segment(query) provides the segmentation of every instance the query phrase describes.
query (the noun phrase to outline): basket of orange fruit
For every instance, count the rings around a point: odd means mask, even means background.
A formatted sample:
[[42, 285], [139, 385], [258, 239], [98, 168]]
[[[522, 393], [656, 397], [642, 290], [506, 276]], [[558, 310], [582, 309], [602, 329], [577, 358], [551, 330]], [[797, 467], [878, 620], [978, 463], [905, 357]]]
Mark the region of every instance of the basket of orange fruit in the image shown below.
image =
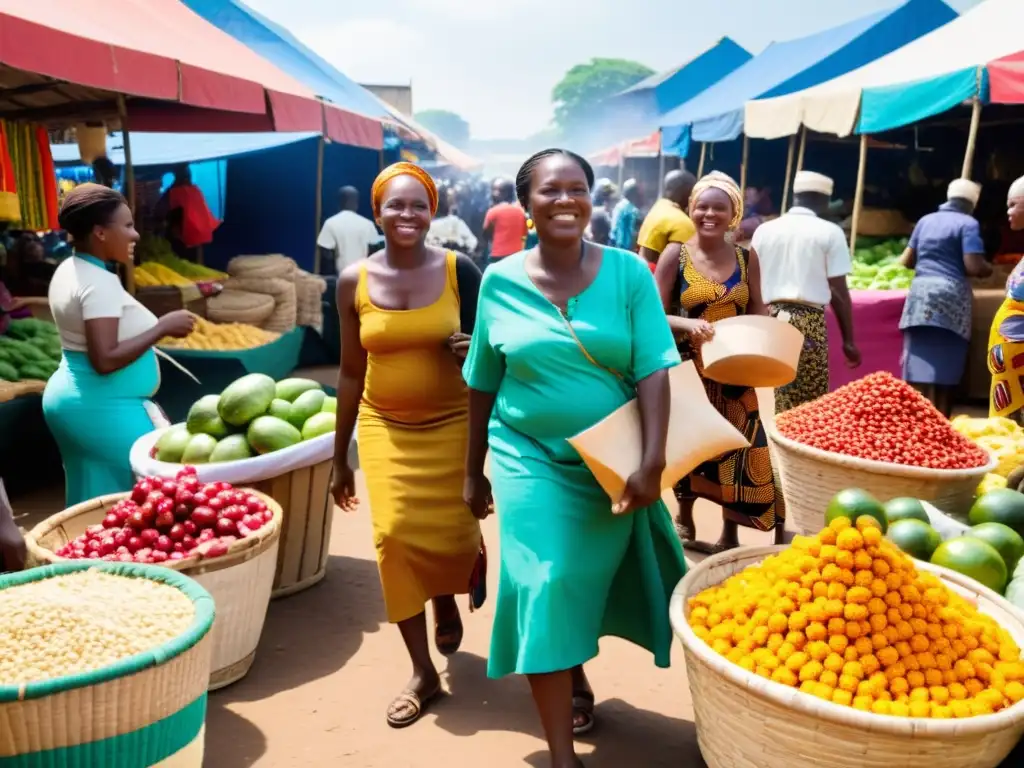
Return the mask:
[[684, 648], [700, 749], [709, 768], [745, 765], [778, 768], [815, 764], [816, 768], [867, 768], [885, 764], [909, 768], [996, 768], [1024, 735], [1024, 620], [1001, 596], [959, 573], [911, 559], [883, 536], [884, 521], [865, 515], [857, 518], [839, 517], [814, 536], [797, 536], [788, 547], [746, 547], [711, 557], [692, 569], [677, 587], [671, 605], [671, 623]]

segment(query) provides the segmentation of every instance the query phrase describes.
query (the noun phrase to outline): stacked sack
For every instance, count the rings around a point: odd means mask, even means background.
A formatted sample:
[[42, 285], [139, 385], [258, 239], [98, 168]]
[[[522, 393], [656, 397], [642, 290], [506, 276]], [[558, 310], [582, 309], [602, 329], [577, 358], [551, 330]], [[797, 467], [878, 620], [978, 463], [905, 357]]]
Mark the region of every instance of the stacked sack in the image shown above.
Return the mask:
[[[224, 284], [225, 292], [242, 292], [270, 297], [273, 301], [273, 309], [265, 319], [258, 325], [266, 330], [285, 334], [297, 325], [296, 263], [283, 255], [245, 255], [232, 258], [227, 267], [229, 278]], [[235, 296], [229, 300], [237, 304], [239, 297]]]
[[297, 325], [313, 327], [319, 332], [323, 330], [323, 296], [328, 287], [326, 281], [322, 278], [302, 270], [296, 269], [295, 283], [297, 299]]

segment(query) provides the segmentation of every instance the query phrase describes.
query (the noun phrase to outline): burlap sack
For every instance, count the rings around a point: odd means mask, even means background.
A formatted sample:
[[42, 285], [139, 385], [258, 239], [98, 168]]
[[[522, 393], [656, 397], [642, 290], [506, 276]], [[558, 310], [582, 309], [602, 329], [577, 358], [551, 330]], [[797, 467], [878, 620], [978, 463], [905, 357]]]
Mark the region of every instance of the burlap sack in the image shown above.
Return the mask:
[[301, 270], [297, 270], [295, 274], [295, 281], [297, 304], [297, 316], [296, 321], [298, 325], [312, 327], [319, 331], [323, 328], [323, 295], [327, 288], [327, 282], [322, 278]]
[[282, 255], [272, 254], [270, 255], [241, 255], [231, 259], [227, 267], [228, 274], [234, 277], [255, 278], [281, 278], [292, 281], [297, 266], [293, 260]]
[[225, 289], [218, 295], [207, 299], [207, 315], [211, 321], [219, 323], [243, 323], [261, 328], [274, 311], [276, 303], [273, 297], [266, 294], [230, 289]]

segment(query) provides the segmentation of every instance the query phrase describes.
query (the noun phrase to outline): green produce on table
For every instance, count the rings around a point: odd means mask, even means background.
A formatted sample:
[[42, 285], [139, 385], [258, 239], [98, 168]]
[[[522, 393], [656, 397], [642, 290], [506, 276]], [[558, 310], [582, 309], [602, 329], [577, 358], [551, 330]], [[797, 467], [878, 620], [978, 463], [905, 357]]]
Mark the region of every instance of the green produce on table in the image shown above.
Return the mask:
[[10, 320], [6, 335], [0, 336], [0, 379], [8, 381], [16, 381], [33, 379], [46, 381], [57, 369], [63, 356], [59, 335], [55, 325], [51, 323], [31, 318]]
[[[238, 461], [290, 447], [300, 442], [333, 433], [336, 420], [336, 398], [327, 396], [319, 383], [305, 379], [290, 379], [275, 383], [271, 378], [261, 374], [250, 374], [233, 382], [219, 395], [206, 395], [197, 400], [189, 410], [185, 423], [174, 426], [161, 435], [151, 452], [152, 458], [173, 463], [198, 464]], [[295, 401], [275, 396], [280, 393]]]
[[898, 548], [915, 559], [929, 561], [942, 542], [940, 534], [929, 524], [913, 518], [894, 521], [890, 526], [887, 536]]
[[1024, 494], [1008, 488], [993, 489], [979, 497], [974, 503], [969, 513], [968, 520], [971, 526], [975, 526], [990, 522], [1002, 523], [1024, 537]]
[[1006, 564], [998, 551], [989, 544], [979, 539], [968, 536], [965, 536], [943, 542], [932, 555], [931, 563], [955, 571], [971, 578], [1000, 594], [1004, 593], [1008, 579], [1008, 570]]
[[906, 238], [887, 240], [871, 247], [856, 249], [851, 271], [848, 277], [848, 285], [853, 290], [893, 290], [908, 289], [914, 274], [913, 270], [906, 268], [899, 264], [899, 259], [909, 242]]

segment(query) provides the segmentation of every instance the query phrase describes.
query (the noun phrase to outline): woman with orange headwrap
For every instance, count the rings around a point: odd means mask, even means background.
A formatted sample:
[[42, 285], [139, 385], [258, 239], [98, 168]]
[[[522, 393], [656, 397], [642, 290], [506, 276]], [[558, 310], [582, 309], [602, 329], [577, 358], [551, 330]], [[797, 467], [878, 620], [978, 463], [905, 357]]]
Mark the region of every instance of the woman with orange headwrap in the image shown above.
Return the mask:
[[[670, 324], [680, 343], [682, 357], [692, 359], [703, 377], [699, 346], [714, 336], [713, 322], [743, 314], [768, 314], [760, 293], [760, 269], [755, 255], [730, 243], [725, 236], [740, 225], [743, 215], [743, 196], [731, 177], [714, 171], [698, 181], [691, 194], [689, 210], [698, 233], [686, 244], [671, 243], [660, 256], [655, 275]], [[757, 398], [753, 388], [725, 385], [704, 378], [704, 388], [711, 403], [748, 439], [751, 447], [735, 451], [701, 465], [674, 488], [680, 507], [677, 529], [687, 548], [703, 552], [718, 552], [738, 545], [737, 525], [776, 532], [776, 542], [780, 544], [785, 515], [782, 494], [775, 482], [765, 431], [760, 419]], [[698, 496], [723, 506], [723, 533], [714, 546], [696, 541], [692, 510]]]
[[461, 645], [463, 626], [453, 595], [468, 593], [481, 550], [480, 526], [463, 501], [464, 466], [467, 444], [468, 395], [460, 373], [474, 323], [480, 274], [469, 257], [424, 244], [439, 199], [435, 184], [426, 172], [411, 163], [398, 163], [382, 171], [370, 191], [375, 219], [384, 233], [385, 248], [341, 272], [337, 295], [342, 337], [333, 493], [339, 507], [351, 512], [358, 502], [347, 450], [354, 431], [358, 429], [359, 460], [366, 477], [381, 582], [389, 621], [398, 624], [412, 662], [414, 676], [387, 709], [387, 722], [396, 729], [413, 724], [441, 691], [439, 675], [430, 657], [424, 604], [433, 602], [434, 641], [441, 654], [452, 655]]

